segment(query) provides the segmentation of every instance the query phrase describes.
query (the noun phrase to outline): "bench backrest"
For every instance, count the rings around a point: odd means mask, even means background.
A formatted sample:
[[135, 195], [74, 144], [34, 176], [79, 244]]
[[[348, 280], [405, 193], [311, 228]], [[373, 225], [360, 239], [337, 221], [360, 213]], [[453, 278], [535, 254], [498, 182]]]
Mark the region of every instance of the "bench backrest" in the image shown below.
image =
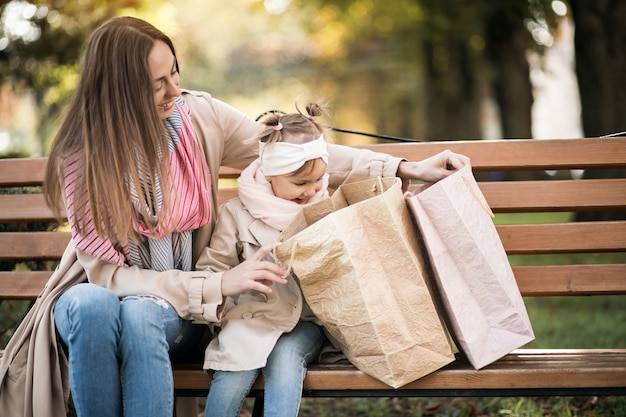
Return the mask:
[[[626, 294], [626, 263], [623, 256], [626, 251], [626, 182], [626, 137], [606, 138], [433, 142], [380, 144], [360, 146], [413, 160], [421, 160], [447, 148], [469, 156], [481, 189], [496, 216], [498, 231], [508, 255], [534, 256], [539, 255], [616, 253], [616, 261], [596, 263], [594, 256], [583, 256], [583, 261], [567, 262], [542, 261], [534, 265], [514, 265], [513, 269], [523, 296], [618, 294]], [[41, 290], [70, 238], [68, 231], [45, 230], [46, 223], [53, 221], [51, 213], [45, 205], [40, 187], [45, 170], [46, 158], [0, 159], [0, 228], [8, 229], [0, 233], [0, 265], [10, 265], [0, 272], [0, 299], [35, 299]], [[235, 196], [234, 181], [226, 181], [219, 191], [221, 202]], [[561, 213], [557, 221], [541, 222], [523, 213]], [[224, 167], [220, 172], [220, 179], [235, 179], [238, 172]], [[601, 211], [601, 220], [579, 221]], [[573, 179], [571, 173], [579, 174], [585, 169], [585, 178]], [[508, 213], [517, 213], [504, 222], [499, 220], [499, 213], [508, 219]], [[39, 226], [43, 230], [33, 231]]]

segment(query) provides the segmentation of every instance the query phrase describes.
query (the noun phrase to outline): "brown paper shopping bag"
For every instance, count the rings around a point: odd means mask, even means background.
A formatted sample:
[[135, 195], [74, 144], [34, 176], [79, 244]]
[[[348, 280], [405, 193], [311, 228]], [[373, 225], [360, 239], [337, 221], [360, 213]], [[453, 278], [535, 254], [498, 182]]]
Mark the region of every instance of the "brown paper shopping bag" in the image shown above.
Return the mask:
[[483, 367], [534, 339], [534, 333], [522, 298], [506, 254], [492, 219], [493, 215], [473, 176], [471, 168], [467, 166], [439, 182], [423, 187], [407, 197], [407, 204], [421, 232], [435, 274], [438, 290], [443, 300], [449, 327], [456, 344], [465, 354], [472, 365], [478, 369]]
[[454, 357], [451, 342], [430, 295], [423, 264], [410, 215], [407, 209], [399, 179], [378, 179], [342, 185], [329, 199], [303, 209], [300, 214], [282, 233], [275, 251], [277, 258], [292, 269], [299, 279], [305, 299], [331, 336], [339, 342], [346, 357], [359, 369], [395, 388], [417, 379], [453, 361]]

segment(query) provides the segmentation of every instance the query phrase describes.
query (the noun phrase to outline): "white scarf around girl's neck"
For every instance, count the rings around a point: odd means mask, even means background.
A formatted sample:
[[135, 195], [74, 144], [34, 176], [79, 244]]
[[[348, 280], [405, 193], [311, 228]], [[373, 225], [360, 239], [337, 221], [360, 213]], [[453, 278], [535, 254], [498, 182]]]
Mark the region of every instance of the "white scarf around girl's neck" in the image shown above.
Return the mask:
[[322, 188], [305, 204], [299, 204], [276, 196], [273, 191], [271, 185], [267, 180], [263, 172], [260, 159], [256, 159], [247, 168], [243, 170], [238, 180], [238, 194], [243, 204], [253, 217], [263, 221], [272, 227], [280, 231], [284, 230], [302, 208], [311, 204], [321, 201], [329, 196], [328, 189], [328, 174], [324, 174]]

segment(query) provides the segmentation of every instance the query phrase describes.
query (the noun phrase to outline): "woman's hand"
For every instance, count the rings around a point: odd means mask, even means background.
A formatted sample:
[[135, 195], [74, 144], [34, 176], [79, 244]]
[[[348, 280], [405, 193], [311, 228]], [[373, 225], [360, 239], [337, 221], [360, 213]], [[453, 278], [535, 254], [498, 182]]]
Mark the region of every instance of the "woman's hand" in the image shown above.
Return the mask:
[[283, 277], [288, 273], [284, 269], [272, 262], [264, 260], [265, 256], [273, 251], [274, 244], [262, 247], [250, 258], [231, 269], [224, 272], [221, 285], [222, 289], [222, 295], [227, 296], [234, 296], [251, 289], [264, 293], [272, 293], [270, 286], [275, 282], [281, 284], [286, 284], [287, 280]]
[[413, 162], [401, 161], [398, 167], [397, 176], [406, 179], [414, 179], [429, 182], [435, 182], [446, 177], [462, 167], [470, 164], [470, 159], [464, 155], [455, 153], [449, 150], [445, 150], [431, 157], [418, 162]]

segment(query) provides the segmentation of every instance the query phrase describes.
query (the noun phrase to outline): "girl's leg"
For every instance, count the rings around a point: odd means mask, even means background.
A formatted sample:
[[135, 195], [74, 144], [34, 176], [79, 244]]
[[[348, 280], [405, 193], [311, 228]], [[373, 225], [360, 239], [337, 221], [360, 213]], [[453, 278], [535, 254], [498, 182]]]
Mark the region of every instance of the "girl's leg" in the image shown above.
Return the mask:
[[174, 401], [174, 392], [171, 362], [169, 356], [170, 346], [178, 346], [189, 329], [190, 322], [180, 318], [174, 308], [162, 298], [149, 295], [141, 295], [122, 298], [120, 315], [121, 325], [120, 351], [121, 363], [121, 374], [123, 382], [123, 394], [124, 414], [128, 416], [171, 417], [173, 413]]
[[260, 370], [255, 370], [230, 372], [232, 371], [215, 371], [213, 377], [204, 412], [204, 417], [239, 417], [242, 405], [245, 398], [260, 372]]
[[68, 350], [70, 388], [74, 405], [79, 416], [101, 417], [122, 417], [121, 387], [118, 360], [118, 343], [120, 336], [119, 310], [120, 306], [118, 298], [109, 290], [92, 284], [84, 283], [75, 285], [60, 296], [54, 308], [54, 319], [58, 334]]
[[306, 374], [307, 365], [317, 358], [325, 337], [321, 327], [312, 322], [300, 321], [292, 331], [281, 336], [269, 357], [267, 365], [263, 370], [265, 389], [264, 417], [297, 417], [299, 409], [302, 391], [302, 382]]

